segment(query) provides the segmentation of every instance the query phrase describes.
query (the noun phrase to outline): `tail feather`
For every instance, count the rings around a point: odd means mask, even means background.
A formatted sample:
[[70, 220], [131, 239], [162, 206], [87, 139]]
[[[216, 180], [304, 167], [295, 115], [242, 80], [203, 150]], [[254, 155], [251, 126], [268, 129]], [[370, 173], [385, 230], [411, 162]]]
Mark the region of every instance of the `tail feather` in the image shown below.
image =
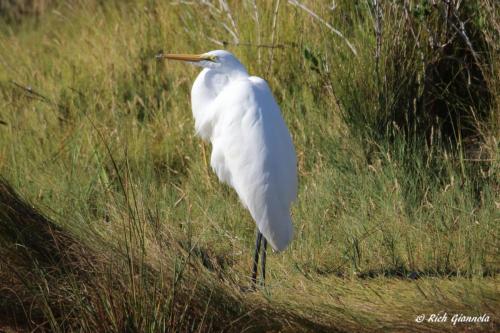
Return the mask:
[[273, 249], [278, 252], [286, 249], [286, 248], [292, 240], [294, 234], [292, 222], [290, 216], [286, 216], [286, 218], [279, 221], [261, 221], [258, 225], [259, 230], [264, 236]]

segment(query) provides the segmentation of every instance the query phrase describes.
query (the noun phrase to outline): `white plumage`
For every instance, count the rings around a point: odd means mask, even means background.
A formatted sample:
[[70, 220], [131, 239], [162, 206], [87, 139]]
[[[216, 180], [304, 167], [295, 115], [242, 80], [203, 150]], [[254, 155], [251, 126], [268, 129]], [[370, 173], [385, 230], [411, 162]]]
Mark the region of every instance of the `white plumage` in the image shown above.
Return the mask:
[[290, 207], [297, 195], [297, 179], [296, 156], [291, 137], [267, 83], [258, 77], [249, 76], [243, 65], [230, 52], [217, 50], [202, 55], [189, 57], [185, 55], [169, 58], [190, 61], [204, 68], [195, 81], [191, 93], [192, 108], [196, 133], [203, 139], [212, 143], [211, 165], [218, 178], [235, 189], [243, 205], [249, 210], [259, 229], [275, 251], [284, 250], [293, 238], [293, 229], [290, 213]]

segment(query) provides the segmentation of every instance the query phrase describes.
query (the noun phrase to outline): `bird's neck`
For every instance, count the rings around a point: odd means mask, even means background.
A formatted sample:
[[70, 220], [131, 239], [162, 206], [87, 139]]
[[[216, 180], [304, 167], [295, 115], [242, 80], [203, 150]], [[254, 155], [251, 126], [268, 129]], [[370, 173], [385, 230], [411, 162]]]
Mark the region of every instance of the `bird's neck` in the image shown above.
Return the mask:
[[243, 68], [237, 68], [239, 69], [234, 69], [229, 72], [227, 72], [225, 73], [229, 80], [230, 81], [232, 81], [240, 79], [245, 79], [249, 77], [249, 75], [247, 71]]
[[231, 82], [249, 77], [248, 73], [244, 69], [240, 69], [227, 72], [221, 72], [211, 69], [204, 68], [195, 81], [192, 88], [191, 94], [193, 113], [197, 113], [208, 107], [216, 98], [223, 89]]
[[202, 138], [207, 139], [211, 137], [212, 131], [213, 120], [215, 116], [215, 110], [213, 110], [212, 106], [218, 95], [230, 84], [235, 81], [250, 77], [245, 70], [241, 70], [226, 72], [221, 72], [211, 69], [205, 68], [197, 77], [193, 85], [191, 92], [191, 100], [193, 116], [195, 120], [195, 127], [196, 131]]

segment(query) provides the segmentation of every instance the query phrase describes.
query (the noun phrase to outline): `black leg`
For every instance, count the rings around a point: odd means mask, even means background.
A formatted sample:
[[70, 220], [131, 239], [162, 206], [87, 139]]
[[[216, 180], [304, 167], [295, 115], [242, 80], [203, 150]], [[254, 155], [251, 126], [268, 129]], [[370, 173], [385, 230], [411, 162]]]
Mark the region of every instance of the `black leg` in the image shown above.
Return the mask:
[[256, 283], [256, 281], [257, 274], [259, 255], [262, 237], [262, 235], [259, 230], [257, 230], [254, 258], [252, 274], [252, 283], [254, 287]]
[[265, 284], [265, 280], [266, 264], [267, 245], [267, 241], [265, 237], [264, 236], [263, 242], [262, 253], [261, 258], [262, 256], [261, 266], [262, 264], [261, 268], [262, 286], [266, 285]]

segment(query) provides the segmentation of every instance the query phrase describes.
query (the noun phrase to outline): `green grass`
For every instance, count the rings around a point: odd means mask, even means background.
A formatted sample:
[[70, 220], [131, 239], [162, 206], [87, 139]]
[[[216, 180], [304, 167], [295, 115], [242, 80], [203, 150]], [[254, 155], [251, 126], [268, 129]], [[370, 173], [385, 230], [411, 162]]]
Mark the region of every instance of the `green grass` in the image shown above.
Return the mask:
[[[0, 329], [52, 331], [350, 331], [418, 331], [493, 330], [498, 327], [499, 304], [498, 279], [499, 180], [498, 176], [499, 64], [494, 51], [498, 46], [498, 4], [488, 0], [468, 2], [447, 23], [441, 18], [445, 5], [433, 7], [426, 1], [411, 1], [409, 9], [397, 4], [381, 4], [383, 33], [377, 39], [375, 9], [366, 2], [337, 1], [336, 10], [312, 1], [305, 4], [345, 35], [357, 52], [355, 56], [344, 40], [299, 8], [282, 1], [277, 13], [273, 2], [257, 2], [258, 21], [251, 1], [229, 3], [230, 13], [198, 4], [145, 1], [96, 1], [57, 3], [40, 18], [0, 26], [0, 175], [19, 192], [0, 184]], [[241, 59], [251, 73], [266, 78], [277, 99], [296, 146], [299, 168], [299, 198], [292, 211], [296, 233], [293, 244], [283, 253], [269, 255], [267, 286], [255, 293], [243, 293], [240, 288], [248, 285], [255, 225], [232, 189], [220, 184], [209, 166], [210, 147], [195, 137], [189, 102], [190, 87], [199, 69], [184, 64], [156, 62], [154, 55], [160, 51], [194, 53], [223, 48], [208, 37], [222, 42]], [[489, 324], [414, 323], [417, 314], [439, 312], [475, 315], [486, 313], [492, 318]], [[452, 27], [464, 21], [477, 61], [467, 43]], [[451, 43], [448, 48], [434, 48], [429, 40]], [[239, 46], [223, 24], [239, 36]], [[255, 47], [274, 43], [278, 48]]]

